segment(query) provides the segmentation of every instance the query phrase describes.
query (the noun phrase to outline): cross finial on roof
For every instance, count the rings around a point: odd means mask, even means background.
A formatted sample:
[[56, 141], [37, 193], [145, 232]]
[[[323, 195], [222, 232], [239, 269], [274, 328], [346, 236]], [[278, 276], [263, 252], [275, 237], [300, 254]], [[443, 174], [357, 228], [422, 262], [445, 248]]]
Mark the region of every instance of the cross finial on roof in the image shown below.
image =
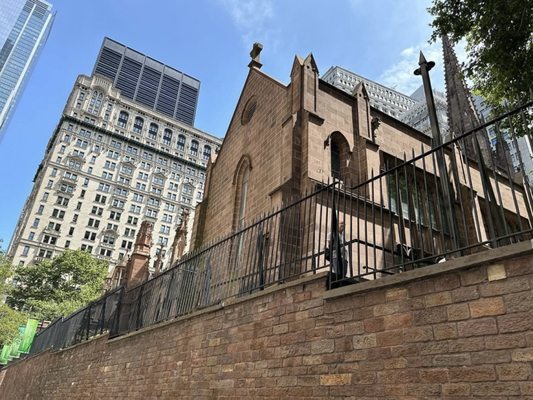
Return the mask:
[[259, 69], [263, 66], [260, 62], [260, 54], [263, 48], [262, 44], [258, 42], [255, 42], [251, 51], [250, 52], [250, 56], [252, 59], [248, 65], [251, 69], [251, 67], [255, 67]]

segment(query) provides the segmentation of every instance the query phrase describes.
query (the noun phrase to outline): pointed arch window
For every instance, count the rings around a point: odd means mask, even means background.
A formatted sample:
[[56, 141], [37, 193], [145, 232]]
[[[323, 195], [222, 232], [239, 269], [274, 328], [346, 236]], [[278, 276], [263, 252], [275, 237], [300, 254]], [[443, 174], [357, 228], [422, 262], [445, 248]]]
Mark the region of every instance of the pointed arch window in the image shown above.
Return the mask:
[[245, 216], [248, 197], [249, 170], [247, 166], [244, 171], [241, 183], [239, 203], [238, 218], [237, 224], [239, 230], [244, 228], [245, 224]]
[[235, 172], [233, 183], [235, 186], [235, 198], [234, 211], [233, 230], [239, 230], [245, 227], [245, 220], [248, 202], [249, 182], [251, 166], [250, 159], [245, 155], [241, 160]]
[[350, 162], [351, 154], [350, 156], [349, 144], [345, 137], [339, 132], [333, 132], [328, 139], [329, 140], [330, 160], [330, 173], [333, 178], [339, 180], [344, 180], [353, 178], [351, 171]]
[[331, 145], [331, 174], [333, 178], [340, 180], [341, 178], [341, 167], [340, 150], [338, 145], [336, 142], [332, 142]]

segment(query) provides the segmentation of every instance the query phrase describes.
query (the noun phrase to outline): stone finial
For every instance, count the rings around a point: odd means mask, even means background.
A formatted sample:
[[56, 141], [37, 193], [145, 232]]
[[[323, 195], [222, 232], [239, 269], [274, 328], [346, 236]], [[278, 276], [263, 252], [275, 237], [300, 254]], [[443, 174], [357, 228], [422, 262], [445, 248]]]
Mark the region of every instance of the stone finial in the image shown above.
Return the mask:
[[263, 66], [260, 62], [260, 54], [263, 48], [262, 44], [258, 42], [257, 42], [253, 44], [253, 48], [250, 52], [250, 56], [252, 59], [248, 65], [249, 68], [255, 67], [259, 69]]
[[163, 246], [161, 243], [158, 254], [154, 263], [154, 276], [156, 276], [160, 274], [163, 268]]
[[152, 244], [153, 223], [148, 221], [142, 221], [141, 226], [136, 238], [135, 245], [135, 247], [141, 246], [150, 248]]
[[153, 223], [148, 221], [143, 221], [140, 229], [137, 235], [133, 251], [131, 256], [128, 261], [126, 269], [126, 283], [127, 287], [132, 287], [141, 283], [149, 278], [149, 269], [150, 249], [152, 245], [152, 241]]
[[171, 266], [183, 256], [186, 245], [187, 239], [187, 226], [189, 215], [189, 210], [185, 209], [182, 214], [182, 218], [181, 221], [176, 228], [176, 231], [171, 251], [172, 251], [170, 260]]

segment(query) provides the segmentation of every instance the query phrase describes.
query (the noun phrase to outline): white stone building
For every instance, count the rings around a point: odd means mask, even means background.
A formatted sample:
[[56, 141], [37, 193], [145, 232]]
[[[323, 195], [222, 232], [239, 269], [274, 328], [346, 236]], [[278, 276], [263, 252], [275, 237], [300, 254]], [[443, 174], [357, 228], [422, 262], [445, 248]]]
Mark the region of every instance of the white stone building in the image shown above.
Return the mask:
[[190, 224], [196, 203], [202, 200], [207, 162], [220, 145], [222, 140], [123, 97], [107, 78], [98, 75], [90, 77], [82, 75], [77, 79], [56, 129], [49, 142], [44, 157], [36, 173], [32, 190], [23, 209], [8, 251], [15, 265], [28, 265], [55, 256], [65, 249], [81, 249], [108, 261], [111, 268], [130, 252], [141, 222], [146, 219], [154, 223], [154, 244], [151, 257], [162, 248], [167, 255], [163, 262], [168, 265], [169, 251], [181, 213], [186, 209], [191, 210]]

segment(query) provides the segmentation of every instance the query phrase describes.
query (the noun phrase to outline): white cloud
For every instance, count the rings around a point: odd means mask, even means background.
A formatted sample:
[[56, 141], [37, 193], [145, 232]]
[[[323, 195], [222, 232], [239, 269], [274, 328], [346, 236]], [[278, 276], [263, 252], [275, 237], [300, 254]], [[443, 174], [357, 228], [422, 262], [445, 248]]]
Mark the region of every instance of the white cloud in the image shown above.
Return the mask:
[[[408, 47], [401, 51], [396, 62], [382, 73], [378, 80], [379, 82], [400, 92], [409, 95], [422, 85], [422, 81], [420, 76], [415, 76], [413, 72], [418, 66], [420, 51], [422, 51], [427, 61], [434, 61], [436, 65], [431, 71], [430, 76], [433, 88], [444, 92], [444, 76], [442, 46], [440, 41], [430, 44], [424, 42], [417, 45]], [[456, 54], [460, 63], [466, 59], [466, 55], [464, 43], [460, 43], [455, 46]]]
[[269, 43], [269, 47], [274, 47], [277, 45], [280, 31], [271, 27], [275, 14], [272, 0], [219, 0], [219, 2], [229, 13], [236, 27], [240, 32], [245, 46], [250, 47], [255, 42]]

